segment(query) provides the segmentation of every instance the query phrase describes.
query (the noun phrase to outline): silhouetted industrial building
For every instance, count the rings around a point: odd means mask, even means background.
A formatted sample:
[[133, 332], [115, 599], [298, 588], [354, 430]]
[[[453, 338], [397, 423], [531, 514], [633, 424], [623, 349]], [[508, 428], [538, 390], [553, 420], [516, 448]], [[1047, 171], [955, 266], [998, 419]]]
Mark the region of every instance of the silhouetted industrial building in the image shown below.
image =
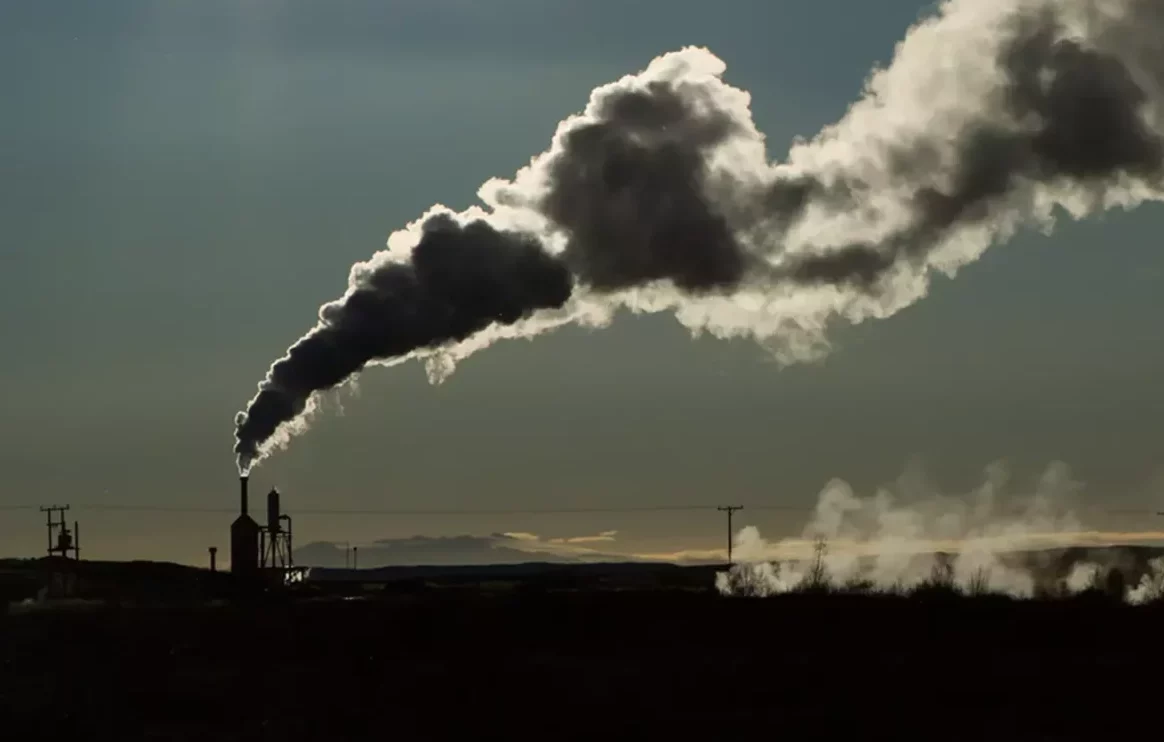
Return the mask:
[[240, 514], [231, 525], [231, 572], [240, 575], [252, 575], [263, 574], [278, 582], [284, 581], [293, 570], [292, 541], [292, 524], [291, 517], [280, 512], [280, 495], [277, 489], [272, 488], [267, 497], [267, 524], [259, 525], [248, 513], [248, 477], [244, 476], [240, 478]]
[[231, 548], [230, 567], [232, 573], [249, 575], [257, 573], [259, 565], [259, 540], [260, 526], [248, 515], [248, 477], [244, 476], [240, 478], [240, 513], [231, 526]]

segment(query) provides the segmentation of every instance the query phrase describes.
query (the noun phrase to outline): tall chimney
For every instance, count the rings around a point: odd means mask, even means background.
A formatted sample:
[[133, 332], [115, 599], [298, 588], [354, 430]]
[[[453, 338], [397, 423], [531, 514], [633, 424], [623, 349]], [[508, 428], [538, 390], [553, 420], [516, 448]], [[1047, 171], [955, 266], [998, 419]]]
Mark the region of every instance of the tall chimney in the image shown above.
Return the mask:
[[240, 477], [240, 515], [246, 515], [248, 512], [248, 476], [244, 475]]

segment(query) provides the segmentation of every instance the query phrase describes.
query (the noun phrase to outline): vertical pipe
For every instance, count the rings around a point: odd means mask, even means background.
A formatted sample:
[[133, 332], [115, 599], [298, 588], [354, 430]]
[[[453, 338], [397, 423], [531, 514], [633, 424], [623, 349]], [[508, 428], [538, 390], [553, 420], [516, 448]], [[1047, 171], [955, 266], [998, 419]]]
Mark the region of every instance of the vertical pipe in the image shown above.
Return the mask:
[[74, 525], [74, 556], [77, 561], [81, 560], [80, 559], [79, 554], [80, 553], [79, 546], [79, 522], [75, 520]]
[[240, 515], [246, 515], [248, 511], [248, 476], [244, 475], [240, 477]]
[[280, 499], [278, 490], [274, 488], [268, 493], [267, 504], [267, 514], [268, 530], [273, 534], [279, 533], [280, 528], [279, 518], [280, 512]]
[[216, 565], [216, 557], [217, 547], [209, 547], [210, 565], [210, 572], [217, 572]]

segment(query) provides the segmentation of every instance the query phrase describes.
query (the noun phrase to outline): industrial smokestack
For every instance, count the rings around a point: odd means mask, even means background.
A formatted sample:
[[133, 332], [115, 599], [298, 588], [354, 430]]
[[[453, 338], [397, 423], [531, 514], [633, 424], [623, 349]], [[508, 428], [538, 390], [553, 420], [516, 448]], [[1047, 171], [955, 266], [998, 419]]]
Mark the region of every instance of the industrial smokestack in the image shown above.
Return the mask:
[[948, 0], [906, 34], [889, 66], [870, 75], [864, 97], [813, 139], [796, 141], [783, 162], [770, 162], [763, 136], [752, 123], [749, 95], [723, 82], [726, 65], [706, 49], [690, 48], [660, 56], [643, 71], [594, 90], [584, 111], [561, 122], [549, 148], [509, 180], [492, 179], [477, 192], [484, 205], [456, 213], [439, 205], [388, 239], [388, 249], [351, 268], [347, 293], [320, 309], [317, 324], [272, 364], [246, 409], [236, 417], [235, 450], [240, 474], [305, 429], [321, 392], [345, 384], [368, 365], [423, 360], [434, 382], [451, 374], [456, 362], [502, 338], [530, 337], [569, 323], [605, 324], [620, 307], [639, 312], [672, 311], [686, 327], [723, 337], [752, 336], [785, 363], [818, 359], [829, 350], [828, 328], [836, 322], [888, 317], [924, 297], [935, 274], [950, 276], [1023, 227], [1050, 228], [1060, 212], [1078, 219], [1108, 208], [1164, 199], [1164, 3], [1148, 0]]
[[253, 574], [259, 567], [259, 546], [260, 530], [258, 524], [248, 515], [248, 477], [244, 474], [240, 479], [240, 515], [231, 523], [230, 536], [230, 568], [233, 573], [244, 574]]

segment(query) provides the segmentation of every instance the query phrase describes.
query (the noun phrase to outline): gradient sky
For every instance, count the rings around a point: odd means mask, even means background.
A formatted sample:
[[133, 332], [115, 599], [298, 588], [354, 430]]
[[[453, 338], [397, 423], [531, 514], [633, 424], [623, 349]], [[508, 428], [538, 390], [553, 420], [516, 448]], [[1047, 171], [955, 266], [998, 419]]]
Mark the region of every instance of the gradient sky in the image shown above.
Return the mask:
[[[226, 546], [230, 514], [83, 510], [94, 504], [230, 509], [237, 503], [231, 423], [272, 360], [313, 323], [318, 305], [343, 293], [350, 263], [365, 258], [435, 201], [462, 209], [491, 175], [509, 176], [547, 145], [558, 120], [584, 106], [590, 90], [685, 44], [707, 45], [728, 63], [728, 81], [752, 91], [754, 115], [777, 157], [790, 141], [838, 118], [922, 8], [916, 0], [722, 0], [141, 0], [8, 0], [0, 5], [0, 399], [0, 555], [39, 554], [45, 537], [40, 513], [11, 507], [68, 501], [78, 510], [87, 557], [204, 561], [206, 545]], [[1163, 507], [1164, 348], [1158, 328], [1164, 307], [1163, 209], [1146, 208], [1003, 245], [897, 317], [840, 332], [837, 351], [822, 364], [779, 369], [755, 344], [691, 338], [671, 317], [624, 318], [605, 331], [566, 330], [534, 342], [499, 345], [469, 360], [443, 386], [431, 387], [419, 366], [373, 370], [361, 379], [360, 394], [254, 473], [252, 492], [279, 485], [287, 509], [534, 509], [752, 503], [792, 507], [737, 516], [772, 535], [797, 532], [820, 487], [837, 475], [862, 491], [893, 478], [915, 457], [949, 490], [970, 487], [989, 463], [1003, 457], [1028, 479], [1053, 460], [1067, 461], [1097, 507]], [[724, 523], [716, 512], [427, 517], [300, 515], [295, 521], [299, 542], [519, 530], [560, 538], [618, 529], [617, 548], [652, 552], [720, 546]], [[1097, 526], [1153, 530], [1153, 518], [1126, 516]]]

